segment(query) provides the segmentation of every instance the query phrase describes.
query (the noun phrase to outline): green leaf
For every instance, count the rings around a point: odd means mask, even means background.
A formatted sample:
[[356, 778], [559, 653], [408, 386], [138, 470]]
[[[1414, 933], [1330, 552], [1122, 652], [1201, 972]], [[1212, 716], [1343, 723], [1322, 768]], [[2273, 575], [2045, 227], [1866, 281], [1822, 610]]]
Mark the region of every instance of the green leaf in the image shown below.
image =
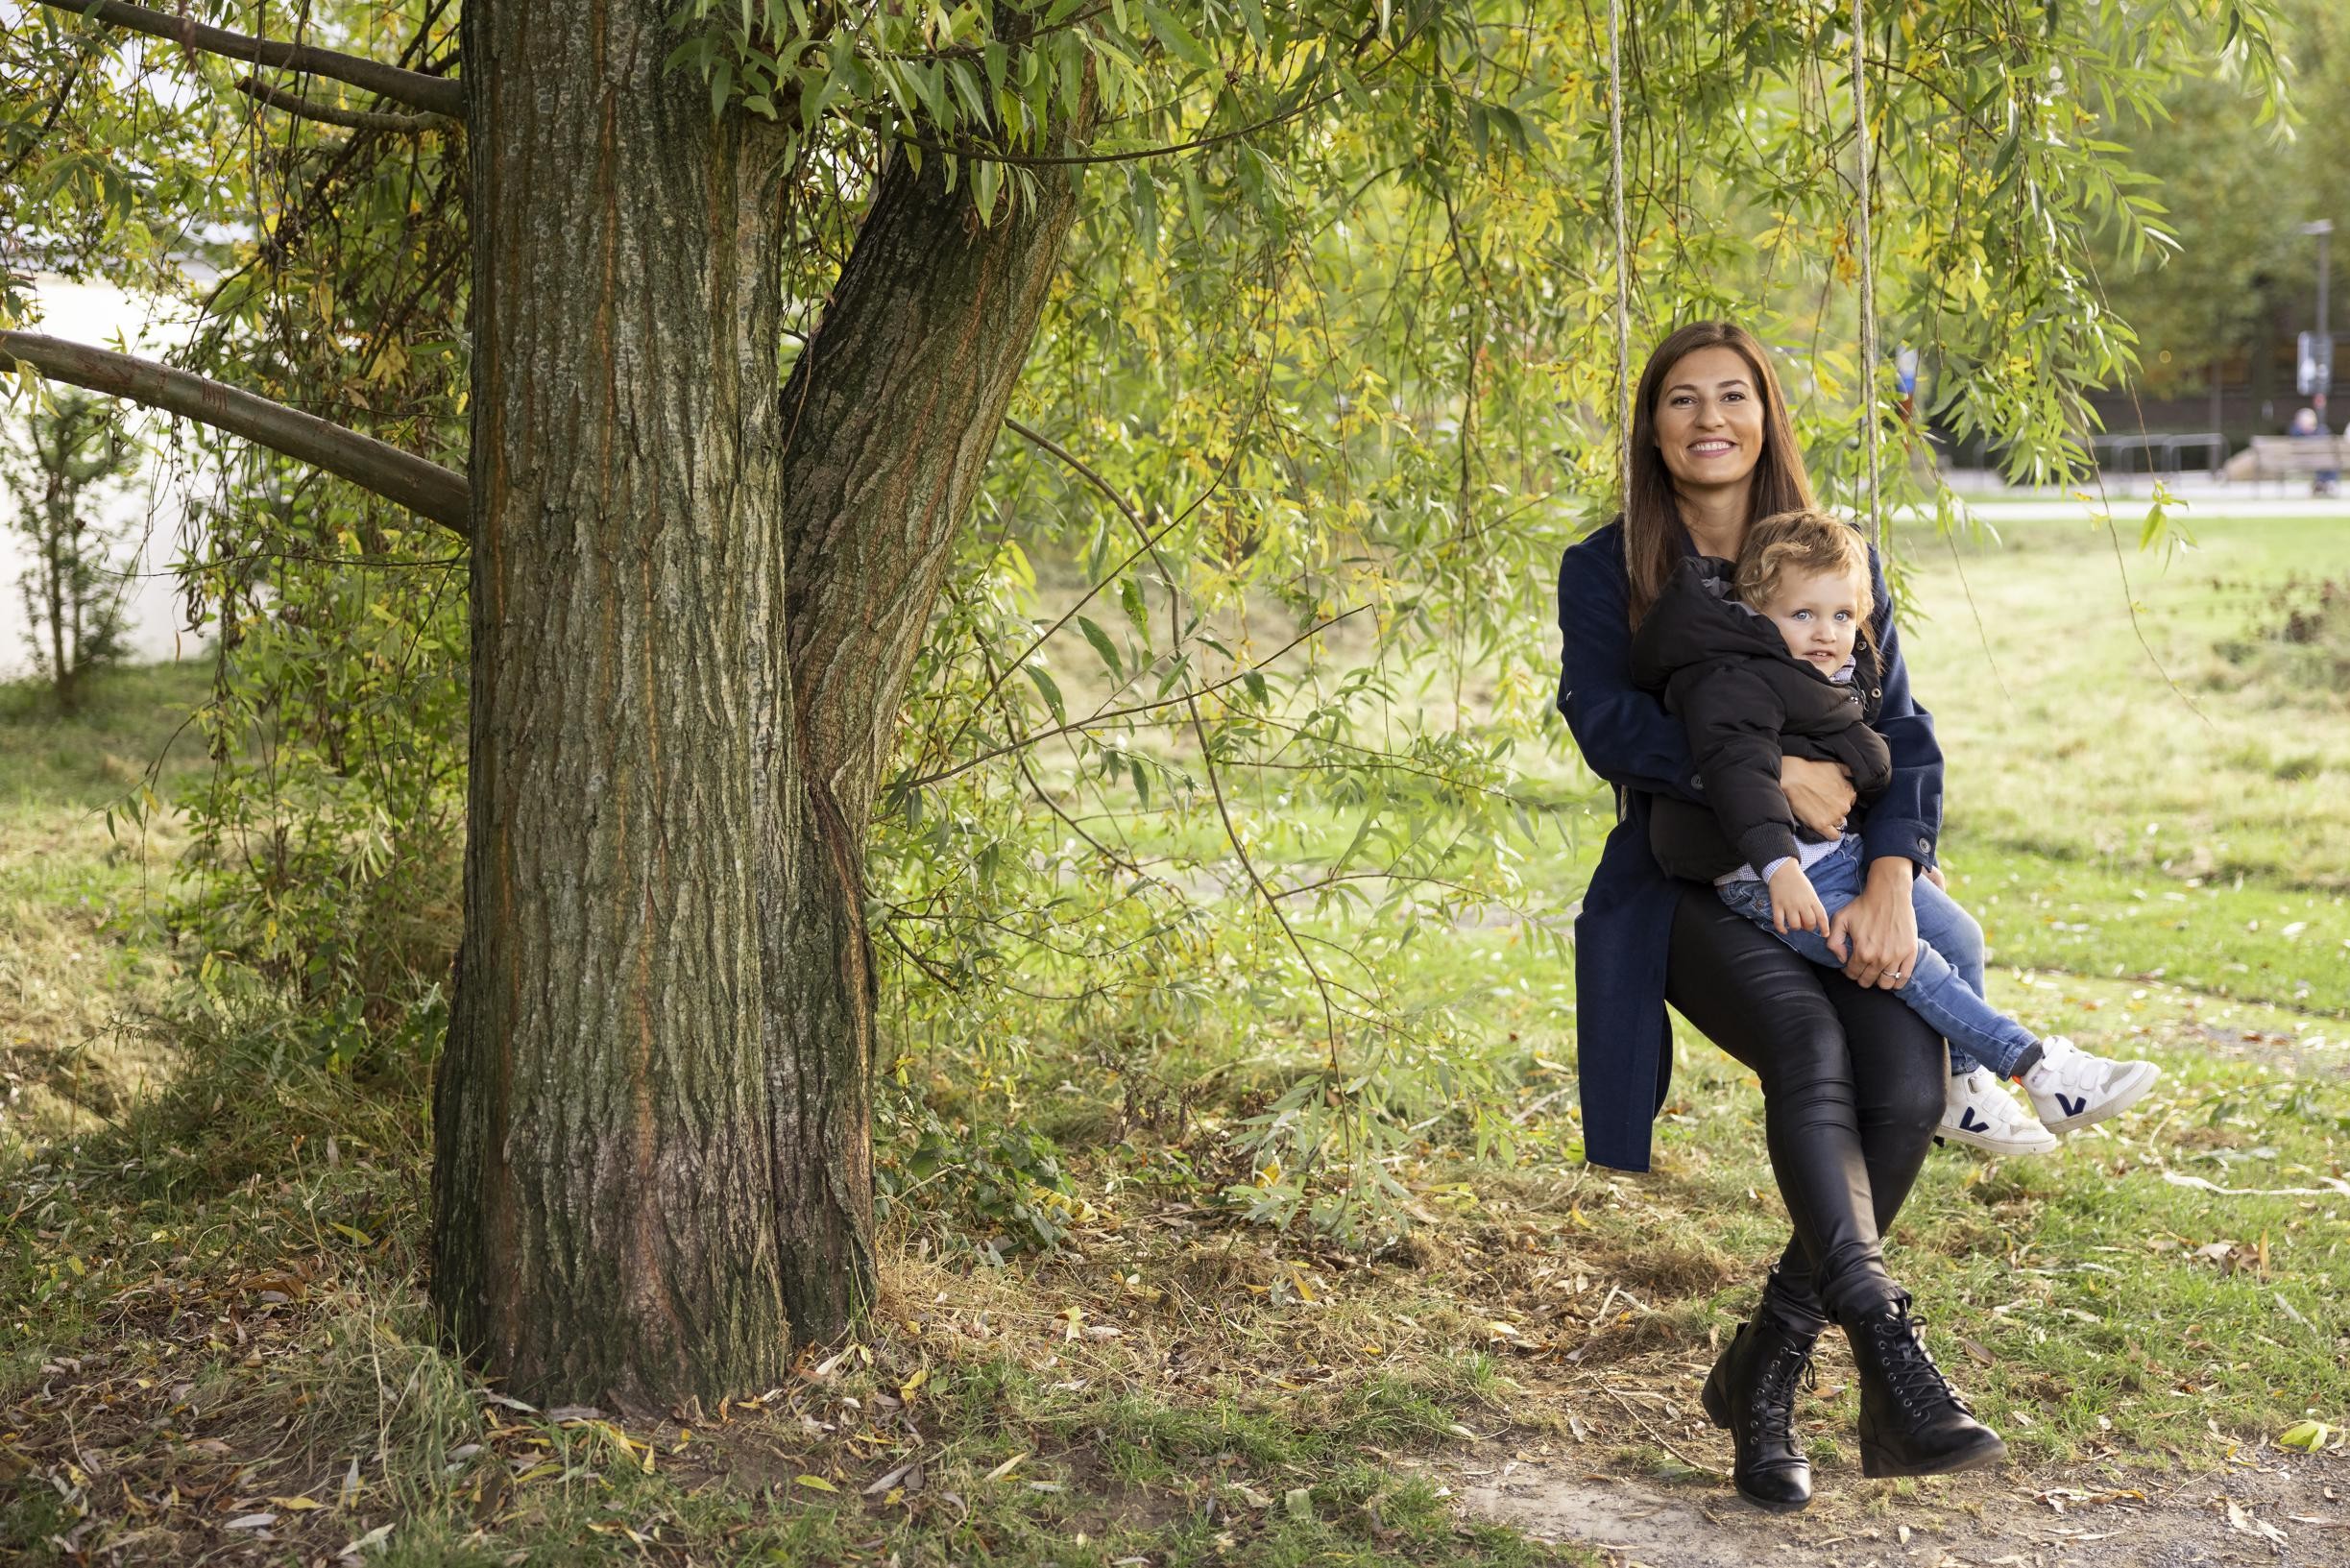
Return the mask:
[[972, 182], [979, 220], [982, 226], [991, 226], [995, 214], [997, 195], [1000, 187], [1003, 165], [991, 158], [980, 157], [972, 160]]
[[1207, 52], [1179, 19], [1163, 8], [1146, 0], [1144, 7], [1145, 16], [1151, 33], [1172, 56], [1203, 71], [1216, 72], [1222, 69], [1214, 57]]
[[1115, 645], [1102, 627], [1088, 617], [1081, 615], [1077, 617], [1079, 630], [1102, 661], [1114, 679], [1122, 683], [1125, 679], [1122, 661]]
[[1332, 876], [1344, 871], [1369, 836], [1387, 804], [1383, 790], [1374, 795], [1367, 808], [1354, 834], [1345, 848], [1330, 865]]
[[1048, 672], [1038, 664], [1031, 663], [1022, 667], [1039, 691], [1057, 723], [1066, 725], [1067, 717], [1062, 696], [1057, 686]]

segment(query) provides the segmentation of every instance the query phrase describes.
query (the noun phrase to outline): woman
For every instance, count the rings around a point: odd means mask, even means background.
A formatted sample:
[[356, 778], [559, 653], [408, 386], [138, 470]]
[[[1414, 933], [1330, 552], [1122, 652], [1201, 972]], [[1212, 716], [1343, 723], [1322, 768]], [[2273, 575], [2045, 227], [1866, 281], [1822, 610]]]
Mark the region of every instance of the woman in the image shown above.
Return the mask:
[[[1814, 502], [1769, 356], [1748, 331], [1729, 322], [1699, 322], [1676, 330], [1652, 354], [1636, 387], [1624, 515], [1565, 551], [1559, 585], [1564, 664], [1559, 702], [1588, 766], [1616, 788], [1618, 815], [1576, 922], [1581, 1090], [1587, 1159], [1618, 1170], [1647, 1170], [1652, 1120], [1664, 1101], [1672, 1061], [1666, 1002], [1760, 1079], [1771, 1168], [1793, 1221], [1794, 1238], [1705, 1387], [1708, 1413], [1733, 1433], [1736, 1489], [1757, 1507], [1793, 1511], [1810, 1501], [1810, 1471], [1791, 1428], [1796, 1390], [1818, 1335], [1831, 1320], [1847, 1331], [1860, 1373], [1862, 1462], [1867, 1476], [1934, 1474], [1993, 1462], [2005, 1453], [1998, 1435], [1974, 1420], [1926, 1354], [1904, 1293], [1886, 1271], [1879, 1241], [1913, 1183], [1946, 1106], [1946, 1043], [1893, 995], [1918, 944], [1910, 879], [1932, 872], [1943, 771], [1929, 715], [1911, 699], [1881, 570], [1872, 556], [1882, 689], [1877, 727], [1892, 751], [1894, 780], [1859, 825], [1869, 863], [1866, 889], [1843, 915], [1852, 957], [1841, 976], [1814, 965], [1723, 905], [1710, 887], [1667, 877], [1649, 851], [1649, 807], [1660, 794], [1702, 804], [1682, 724], [1630, 679], [1631, 633], [1687, 552], [1734, 560], [1749, 524]], [[1818, 833], [1837, 832], [1855, 798], [1838, 766], [1788, 757], [1781, 768], [1792, 812]]]

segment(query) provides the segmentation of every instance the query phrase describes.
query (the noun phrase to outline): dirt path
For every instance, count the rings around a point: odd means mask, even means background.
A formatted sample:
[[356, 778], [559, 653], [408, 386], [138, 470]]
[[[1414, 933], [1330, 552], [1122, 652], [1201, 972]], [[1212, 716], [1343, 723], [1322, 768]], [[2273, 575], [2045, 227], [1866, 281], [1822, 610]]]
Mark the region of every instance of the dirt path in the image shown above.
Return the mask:
[[1898, 1483], [1864, 1482], [1853, 1464], [1826, 1469], [1813, 1508], [1793, 1518], [1770, 1516], [1740, 1504], [1727, 1485], [1610, 1479], [1560, 1467], [1507, 1461], [1488, 1480], [1472, 1478], [1474, 1464], [1435, 1466], [1461, 1477], [1454, 1484], [1466, 1512], [1513, 1526], [1541, 1539], [1597, 1550], [1617, 1568], [2144, 1568], [2256, 1563], [2289, 1568], [2342, 1568], [2350, 1563], [2350, 1460], [2338, 1456], [2299, 1457], [2270, 1451], [2225, 1472], [2172, 1475], [2159, 1471], [2029, 1477], [2014, 1469], [1918, 1483], [1910, 1497], [1897, 1496]]

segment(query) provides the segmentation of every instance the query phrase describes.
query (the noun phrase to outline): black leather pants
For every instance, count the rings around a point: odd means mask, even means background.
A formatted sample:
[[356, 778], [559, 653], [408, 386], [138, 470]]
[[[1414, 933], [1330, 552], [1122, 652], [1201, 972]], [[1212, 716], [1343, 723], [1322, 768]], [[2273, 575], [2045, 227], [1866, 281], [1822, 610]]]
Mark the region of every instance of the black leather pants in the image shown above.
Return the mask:
[[1722, 903], [1711, 888], [1692, 884], [1677, 908], [1668, 959], [1667, 999], [1697, 1029], [1760, 1077], [1769, 1158], [1795, 1230], [1772, 1291], [1776, 1308], [1814, 1329], [1892, 1303], [1898, 1289], [1885, 1268], [1879, 1242], [1914, 1183], [1943, 1112], [1949, 1072], [1946, 1042], [1891, 992], [1861, 988], [1836, 972], [1812, 964]]

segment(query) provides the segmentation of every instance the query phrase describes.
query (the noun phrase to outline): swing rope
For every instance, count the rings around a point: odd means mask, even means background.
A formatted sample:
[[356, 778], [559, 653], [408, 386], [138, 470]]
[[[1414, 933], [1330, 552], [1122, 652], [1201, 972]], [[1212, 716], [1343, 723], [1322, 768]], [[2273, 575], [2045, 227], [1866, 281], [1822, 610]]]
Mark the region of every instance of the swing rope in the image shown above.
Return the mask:
[[1853, 0], [1853, 60], [1852, 79], [1858, 158], [1859, 351], [1869, 532], [1872, 544], [1882, 546], [1878, 407], [1876, 289], [1873, 253], [1872, 193], [1873, 157], [1865, 82], [1863, 0]]
[[1619, 498], [1628, 511], [1632, 452], [1632, 388], [1630, 374], [1629, 273], [1630, 257], [1626, 203], [1622, 109], [1623, 85], [1620, 33], [1622, 0], [1610, 0], [1608, 17], [1610, 92], [1611, 188], [1614, 240], [1616, 302], [1615, 312], [1615, 395], [1619, 438], [1617, 449]]
[[[1853, 0], [1852, 80], [1858, 160], [1857, 184], [1859, 352], [1866, 495], [1871, 543], [1881, 547], [1880, 465], [1877, 378], [1878, 342], [1872, 200], [1873, 154], [1866, 90], [1864, 0]], [[1619, 495], [1627, 505], [1633, 458], [1629, 277], [1631, 255], [1627, 211], [1623, 128], [1622, 0], [1609, 0], [1608, 28], [1611, 193], [1615, 266], [1615, 397], [1619, 437], [1617, 451]]]

